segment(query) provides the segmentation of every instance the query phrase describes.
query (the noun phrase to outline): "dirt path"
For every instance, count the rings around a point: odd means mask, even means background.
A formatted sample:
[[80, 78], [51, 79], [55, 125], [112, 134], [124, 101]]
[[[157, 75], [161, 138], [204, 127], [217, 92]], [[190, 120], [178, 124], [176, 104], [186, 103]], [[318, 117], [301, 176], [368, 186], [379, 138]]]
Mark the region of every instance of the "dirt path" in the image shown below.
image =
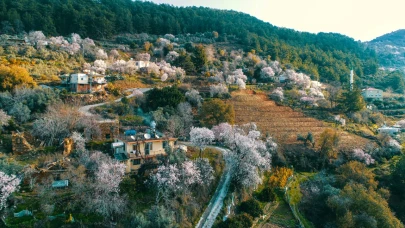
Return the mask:
[[[91, 113], [90, 110], [91, 109], [95, 107], [101, 106], [111, 102], [104, 102], [102, 103], [101, 103], [90, 105], [83, 106], [79, 108], [79, 112], [83, 114], [85, 116], [92, 116], [95, 115]], [[128, 98], [134, 97], [135, 96], [134, 91], [137, 90], [142, 91], [140, 92], [144, 93], [150, 90], [152, 88], [132, 88], [134, 89], [130, 89], [123, 91], [126, 92], [132, 92], [130, 95], [126, 96]], [[120, 102], [122, 98], [120, 98], [113, 101], [114, 102]]]

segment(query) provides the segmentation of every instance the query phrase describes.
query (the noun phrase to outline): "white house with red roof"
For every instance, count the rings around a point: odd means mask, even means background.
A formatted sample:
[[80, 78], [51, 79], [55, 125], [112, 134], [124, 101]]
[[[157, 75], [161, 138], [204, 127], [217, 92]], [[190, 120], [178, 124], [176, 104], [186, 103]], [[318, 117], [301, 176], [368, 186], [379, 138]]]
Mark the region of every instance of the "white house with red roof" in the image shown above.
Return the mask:
[[379, 89], [373, 88], [367, 88], [362, 90], [362, 95], [365, 100], [369, 99], [378, 100], [383, 100], [383, 91]]

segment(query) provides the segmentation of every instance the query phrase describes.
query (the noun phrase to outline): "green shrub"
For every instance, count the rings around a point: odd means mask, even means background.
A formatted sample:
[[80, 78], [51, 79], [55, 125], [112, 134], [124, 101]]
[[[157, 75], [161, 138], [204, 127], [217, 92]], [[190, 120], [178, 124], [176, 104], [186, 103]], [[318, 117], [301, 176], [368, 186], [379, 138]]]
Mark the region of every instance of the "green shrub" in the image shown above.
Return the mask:
[[249, 214], [243, 213], [244, 214], [237, 215], [232, 218], [227, 219], [227, 220], [220, 223], [215, 227], [219, 228], [242, 228], [251, 227], [253, 224], [253, 218]]
[[126, 116], [121, 116], [119, 119], [121, 124], [124, 126], [133, 126], [142, 125], [143, 121], [143, 118], [141, 116], [133, 115], [124, 115]]
[[244, 213], [246, 213], [252, 216], [253, 217], [259, 217], [262, 213], [263, 215], [263, 211], [260, 205], [259, 201], [258, 201], [254, 199], [250, 199], [250, 200], [242, 202], [238, 207], [239, 212]]
[[262, 202], [270, 202], [275, 200], [275, 194], [272, 188], [268, 187], [267, 187], [263, 189], [263, 190], [256, 194], [257, 199], [261, 201]]

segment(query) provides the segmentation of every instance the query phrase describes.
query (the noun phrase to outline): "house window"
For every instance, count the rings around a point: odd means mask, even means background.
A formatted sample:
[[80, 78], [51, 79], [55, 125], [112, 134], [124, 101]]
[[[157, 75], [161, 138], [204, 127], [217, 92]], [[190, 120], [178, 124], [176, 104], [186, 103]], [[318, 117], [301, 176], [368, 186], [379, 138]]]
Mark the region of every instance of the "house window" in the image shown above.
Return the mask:
[[106, 134], [105, 137], [106, 139], [110, 139], [111, 138], [111, 134]]
[[21, 144], [22, 142], [21, 138], [16, 138], [16, 142], [17, 144]]
[[153, 143], [151, 142], [149, 142], [145, 144], [145, 155], [149, 155], [151, 150], [153, 150]]
[[164, 148], [168, 147], [168, 141], [163, 141], [162, 144], [163, 149], [166, 149]]
[[140, 165], [141, 163], [141, 159], [136, 159], [132, 160], [132, 165]]
[[132, 145], [132, 150], [135, 151], [137, 150], [137, 145], [135, 144]]

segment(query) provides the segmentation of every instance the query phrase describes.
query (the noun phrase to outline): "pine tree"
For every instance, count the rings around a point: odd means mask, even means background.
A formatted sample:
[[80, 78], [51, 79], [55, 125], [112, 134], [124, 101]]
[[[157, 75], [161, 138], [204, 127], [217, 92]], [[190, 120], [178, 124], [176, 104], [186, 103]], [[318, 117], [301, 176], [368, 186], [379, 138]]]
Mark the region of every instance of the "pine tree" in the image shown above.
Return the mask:
[[194, 50], [194, 55], [192, 60], [193, 60], [194, 65], [196, 68], [196, 70], [200, 70], [206, 65], [208, 60], [206, 55], [204, 46], [201, 44], [200, 44], [196, 46]]
[[356, 87], [355, 86], [352, 90], [348, 90], [344, 91], [340, 97], [339, 102], [339, 108], [344, 111], [347, 112], [354, 112], [362, 110], [365, 106], [365, 102], [361, 94], [361, 90]]

